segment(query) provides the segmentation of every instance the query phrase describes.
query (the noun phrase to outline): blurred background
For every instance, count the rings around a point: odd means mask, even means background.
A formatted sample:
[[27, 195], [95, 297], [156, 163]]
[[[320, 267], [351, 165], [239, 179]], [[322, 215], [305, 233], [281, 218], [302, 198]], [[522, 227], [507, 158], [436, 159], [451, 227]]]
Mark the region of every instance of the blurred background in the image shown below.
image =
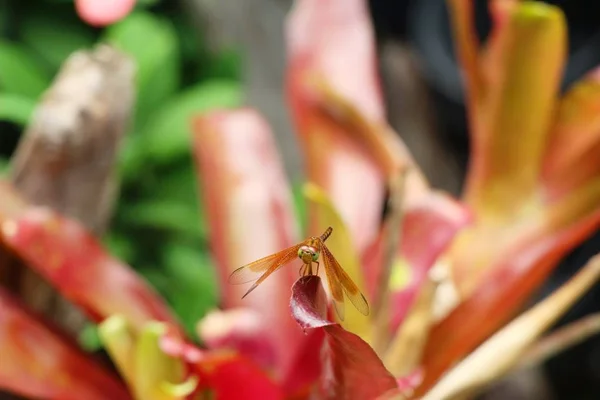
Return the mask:
[[[106, 28], [93, 28], [78, 17], [72, 0], [0, 0], [0, 166], [4, 171], [43, 92], [48, 88], [65, 59], [76, 50], [88, 49], [101, 42], [110, 42], [134, 58], [137, 69], [135, 114], [118, 157], [120, 192], [110, 224], [102, 239], [113, 253], [137, 269], [168, 300], [192, 335], [194, 324], [210, 309], [216, 307], [218, 299], [200, 206], [189, 141], [189, 118], [198, 111], [247, 104], [256, 107], [268, 118], [276, 135], [288, 175], [295, 187], [301, 180], [300, 156], [282, 95], [285, 60], [283, 24], [292, 0], [138, 0], [134, 11], [119, 22]], [[460, 193], [468, 158], [468, 141], [462, 88], [444, 0], [370, 0], [370, 8], [377, 36], [380, 67], [390, 120], [434, 185], [455, 194]], [[546, 363], [541, 380], [554, 396], [537, 398], [576, 399], [598, 398], [600, 391], [600, 341], [593, 338]], [[600, 62], [600, 3], [596, 0], [550, 1], [565, 10], [569, 28], [569, 61], [563, 84], [564, 89]], [[542, 297], [567, 279], [600, 248], [600, 235], [595, 236], [565, 259], [538, 295]], [[560, 324], [600, 309], [600, 290], [593, 290]], [[484, 41], [491, 25], [485, 0], [477, 0], [477, 30]], [[521, 384], [516, 376], [500, 386], [487, 398], [518, 398], [508, 394]], [[93, 326], [88, 326], [79, 340], [91, 350], [98, 346]]]

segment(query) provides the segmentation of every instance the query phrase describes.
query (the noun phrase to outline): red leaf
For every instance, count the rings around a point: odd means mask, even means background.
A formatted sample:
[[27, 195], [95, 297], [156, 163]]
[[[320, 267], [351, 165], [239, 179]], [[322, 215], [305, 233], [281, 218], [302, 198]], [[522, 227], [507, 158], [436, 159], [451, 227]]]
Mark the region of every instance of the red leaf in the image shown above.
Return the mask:
[[293, 286], [290, 306], [293, 316], [303, 329], [321, 329], [325, 332], [324, 359], [317, 389], [322, 399], [342, 399], [353, 400], [374, 399], [397, 387], [396, 380], [386, 369], [381, 361], [369, 345], [356, 335], [344, 330], [340, 325], [325, 318], [327, 307], [326, 297], [319, 276], [307, 276], [299, 279]]
[[79, 223], [61, 217], [49, 209], [38, 207], [31, 207], [22, 212], [19, 216], [2, 222], [0, 235], [5, 245], [19, 257], [49, 281], [68, 299], [82, 307], [92, 319], [98, 321], [115, 314], [122, 314], [137, 328], [149, 321], [154, 320], [175, 323], [174, 318], [160, 297], [129, 267], [108, 255], [95, 238], [88, 233]]
[[46, 325], [40, 318], [25, 309], [5, 291], [0, 288], [0, 388], [27, 397], [36, 398], [70, 400], [108, 400], [131, 399], [121, 383], [65, 338], [62, 334]]
[[593, 228], [597, 229], [600, 212], [596, 212], [589, 218], [572, 225], [556, 235], [524, 242], [513, 254], [491, 268], [471, 295], [432, 329], [423, 355], [424, 381], [417, 391], [417, 395], [423, 395], [447, 369], [479, 345], [512, 317], [551, 272], [561, 258]]

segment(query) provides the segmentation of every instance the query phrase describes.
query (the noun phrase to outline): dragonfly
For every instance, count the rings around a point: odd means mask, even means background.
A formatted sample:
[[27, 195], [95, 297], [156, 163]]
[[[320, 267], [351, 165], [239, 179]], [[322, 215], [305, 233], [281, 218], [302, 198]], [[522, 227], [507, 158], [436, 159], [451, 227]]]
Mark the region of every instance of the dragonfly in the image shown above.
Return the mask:
[[254, 283], [241, 298], [245, 298], [273, 273], [297, 258], [303, 262], [298, 273], [302, 276], [318, 275], [320, 263], [318, 259], [322, 259], [335, 310], [340, 320], [344, 320], [344, 292], [359, 312], [365, 316], [369, 315], [369, 306], [364, 296], [357, 286], [343, 269], [325, 244], [334, 229], [329, 226], [321, 236], [312, 236], [297, 244], [243, 266], [233, 271], [229, 278], [229, 283], [236, 284]]

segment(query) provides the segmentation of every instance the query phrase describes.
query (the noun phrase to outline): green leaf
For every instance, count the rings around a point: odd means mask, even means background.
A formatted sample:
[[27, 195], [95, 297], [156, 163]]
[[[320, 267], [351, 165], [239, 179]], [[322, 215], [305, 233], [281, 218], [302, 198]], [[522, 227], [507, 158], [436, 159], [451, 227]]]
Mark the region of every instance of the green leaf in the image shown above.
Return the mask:
[[169, 298], [171, 290], [171, 278], [162, 270], [155, 266], [147, 266], [143, 267], [140, 267], [135, 270], [165, 298]]
[[6, 93], [0, 93], [0, 120], [10, 122], [24, 127], [28, 122], [36, 106], [36, 102], [32, 98], [21, 95]]
[[10, 171], [10, 160], [6, 158], [2, 157], [0, 157], [0, 175], [3, 179]]
[[110, 231], [102, 240], [105, 247], [106, 246], [112, 256], [121, 260], [128, 263], [132, 263], [134, 259], [136, 251], [135, 250], [135, 244], [127, 237], [117, 232]]
[[242, 61], [240, 52], [235, 49], [224, 49], [212, 57], [207, 69], [205, 72], [208, 76], [218, 78], [241, 79], [242, 72], [241, 71]]
[[23, 18], [19, 25], [21, 41], [38, 54], [51, 66], [53, 70], [57, 70], [67, 57], [77, 50], [84, 49], [92, 47], [95, 41], [93, 30], [83, 24], [76, 21], [65, 21], [59, 16], [28, 12], [24, 14]]
[[207, 258], [207, 254], [196, 248], [179, 243], [173, 243], [165, 247], [164, 259], [165, 271], [172, 280], [169, 295], [170, 303], [190, 335], [196, 338], [195, 329], [196, 323], [211, 309], [217, 306], [218, 297], [215, 273]]
[[0, 39], [0, 88], [5, 93], [21, 95], [33, 99], [37, 99], [48, 86], [50, 82], [50, 78], [41, 66], [37, 64], [35, 58], [29, 53], [27, 49], [9, 41]]
[[225, 80], [215, 80], [197, 85], [179, 94], [173, 98], [154, 114], [140, 133], [144, 137], [143, 141], [146, 154], [152, 161], [160, 163], [171, 162], [175, 159], [191, 154], [191, 127], [192, 117], [206, 111], [218, 108], [231, 108], [239, 106], [242, 101], [242, 94], [241, 85], [237, 82]]
[[158, 322], [148, 322], [139, 335], [135, 347], [133, 357], [133, 374], [135, 398], [140, 399], [156, 400], [160, 399], [165, 400], [173, 400], [178, 397], [167, 395], [161, 390], [161, 385], [165, 382], [175, 384], [183, 382], [185, 377], [185, 366], [182, 360], [177, 357], [172, 357], [163, 352], [160, 346], [160, 340], [168, 332], [168, 325]]
[[136, 3], [136, 7], [148, 7], [156, 5], [160, 3], [162, 1], [160, 0], [137, 0]]
[[177, 36], [173, 26], [169, 21], [148, 12], [140, 11], [135, 11], [123, 20], [107, 28], [105, 40], [127, 53], [136, 61], [138, 70], [137, 79], [138, 92], [136, 121], [142, 123], [148, 119], [154, 109], [163, 104], [165, 100], [178, 89], [180, 78], [180, 63]]
[[125, 223], [140, 227], [156, 229], [168, 231], [175, 233], [181, 233], [198, 238], [201, 236], [200, 221], [198, 207], [184, 203], [166, 200], [161, 200], [147, 199], [149, 200], [126, 204], [121, 207], [120, 214]]
[[99, 335], [97, 326], [94, 324], [86, 324], [80, 333], [78, 339], [80, 346], [85, 350], [89, 352], [94, 352], [99, 350], [103, 347], [102, 342]]

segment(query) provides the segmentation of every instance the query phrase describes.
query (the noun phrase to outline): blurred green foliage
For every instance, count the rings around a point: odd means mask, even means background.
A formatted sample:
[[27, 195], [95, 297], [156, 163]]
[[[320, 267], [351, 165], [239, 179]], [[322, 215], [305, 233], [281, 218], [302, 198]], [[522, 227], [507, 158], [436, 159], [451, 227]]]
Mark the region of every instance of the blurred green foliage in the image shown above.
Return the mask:
[[[204, 220], [200, 209], [198, 191], [190, 147], [190, 118], [196, 113], [218, 107], [232, 107], [241, 104], [239, 61], [236, 53], [211, 54], [203, 43], [201, 30], [191, 24], [177, 1], [153, 0], [139, 1], [134, 12], [121, 22], [104, 29], [95, 29], [84, 24], [76, 17], [72, 0], [28, 0], [22, 1], [0, 1], [0, 128], [0, 168], [6, 169], [8, 160], [41, 95], [48, 86], [66, 58], [76, 50], [90, 48], [100, 42], [110, 42], [130, 55], [137, 63], [137, 103], [130, 130], [126, 137], [120, 156], [121, 195], [110, 230], [103, 239], [113, 254], [133, 266], [155, 286], [173, 307], [190, 334], [194, 335], [194, 325], [208, 309], [216, 306], [217, 296], [214, 273], [208, 253]], [[97, 338], [92, 327], [84, 331], [80, 339], [86, 348], [93, 349], [97, 344]]]

